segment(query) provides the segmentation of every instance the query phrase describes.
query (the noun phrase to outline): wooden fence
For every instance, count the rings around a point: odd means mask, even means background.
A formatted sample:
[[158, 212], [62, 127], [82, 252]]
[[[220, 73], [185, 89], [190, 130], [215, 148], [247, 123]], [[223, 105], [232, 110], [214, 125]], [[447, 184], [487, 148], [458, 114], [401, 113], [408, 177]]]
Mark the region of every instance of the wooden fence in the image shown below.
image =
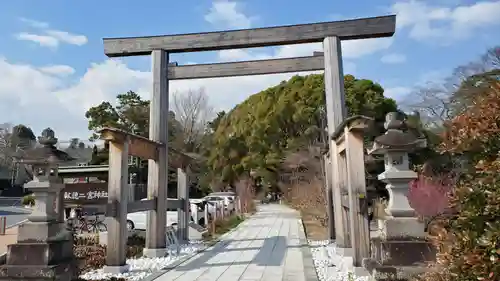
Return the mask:
[[[108, 237], [114, 237], [107, 241], [107, 249], [106, 266], [121, 272], [126, 264], [126, 243], [128, 235], [127, 224], [127, 213], [149, 211], [146, 233], [146, 245], [162, 251], [167, 252], [167, 239], [172, 240], [171, 236], [167, 238], [166, 217], [166, 208], [167, 204], [173, 208], [177, 208], [179, 213], [179, 220], [176, 240], [183, 241], [188, 241], [189, 211], [189, 190], [187, 186], [187, 176], [183, 169], [178, 168], [178, 200], [170, 200], [166, 198], [166, 176], [164, 182], [159, 182], [159, 177], [148, 182], [148, 196], [146, 200], [130, 201], [130, 188], [128, 182], [128, 156], [132, 155], [144, 159], [157, 160], [159, 152], [164, 150], [158, 149], [163, 145], [157, 142], [113, 128], [106, 128], [101, 131], [102, 138], [109, 143], [109, 160], [108, 183], [86, 184], [68, 184], [64, 191], [60, 193], [58, 204], [58, 212], [62, 219], [63, 214], [64, 202], [78, 204], [104, 204], [106, 208], [106, 213], [108, 228]], [[157, 223], [151, 223], [152, 219]]]
[[335, 226], [335, 230], [337, 246], [341, 248], [351, 248], [353, 252], [353, 258], [354, 266], [362, 266], [362, 259], [370, 257], [369, 223], [368, 220], [368, 205], [366, 193], [363, 133], [369, 126], [373, 119], [361, 116], [355, 116], [345, 120], [338, 128], [333, 135], [330, 148], [331, 166], [327, 167], [333, 169], [332, 179], [333, 183]]

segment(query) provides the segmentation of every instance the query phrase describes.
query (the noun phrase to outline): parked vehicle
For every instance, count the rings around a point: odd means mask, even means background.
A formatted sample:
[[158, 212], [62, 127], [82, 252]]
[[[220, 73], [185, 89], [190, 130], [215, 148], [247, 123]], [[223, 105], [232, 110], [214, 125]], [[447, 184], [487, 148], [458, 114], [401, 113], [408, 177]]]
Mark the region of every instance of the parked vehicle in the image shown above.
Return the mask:
[[[147, 223], [147, 210], [142, 212], [138, 212], [132, 213], [127, 214], [127, 229], [130, 230], [136, 229], [139, 230], [145, 230]], [[204, 215], [204, 209], [199, 206], [199, 203], [195, 203], [191, 202], [194, 199], [190, 199], [190, 222], [195, 222], [195, 217], [198, 224], [203, 225], [205, 224]], [[166, 226], [176, 226], [178, 223], [178, 211], [174, 208], [169, 208], [167, 205], [167, 211]], [[193, 213], [195, 215], [193, 218]]]
[[214, 192], [212, 193], [211, 193], [207, 196], [204, 198], [208, 201], [218, 201], [223, 200], [226, 211], [227, 209], [230, 213], [231, 212], [235, 211], [236, 208], [235, 203], [236, 193], [234, 192]]
[[205, 208], [207, 207], [207, 203], [205, 199], [201, 198], [199, 199], [189, 199], [191, 204], [190, 203], [191, 209], [191, 213], [194, 214], [193, 217], [193, 221], [197, 221], [199, 225], [203, 226], [207, 226], [205, 224]]
[[204, 198], [206, 201], [206, 207], [210, 217], [212, 217], [216, 210], [216, 205], [219, 204], [224, 204], [224, 198], [216, 196], [208, 196]]

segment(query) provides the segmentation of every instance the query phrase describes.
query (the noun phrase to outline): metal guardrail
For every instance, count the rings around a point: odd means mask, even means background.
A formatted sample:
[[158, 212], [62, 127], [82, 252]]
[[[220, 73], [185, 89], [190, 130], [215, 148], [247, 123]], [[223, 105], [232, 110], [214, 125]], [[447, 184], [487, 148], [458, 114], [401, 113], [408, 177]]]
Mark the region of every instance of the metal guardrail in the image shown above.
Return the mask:
[[168, 243], [167, 247], [169, 255], [179, 255], [180, 253], [180, 246], [179, 242], [177, 238], [177, 231], [174, 227], [170, 226], [168, 227], [167, 228], [166, 235], [167, 243]]
[[7, 207], [23, 207], [22, 204], [22, 197], [0, 197], [0, 206]]

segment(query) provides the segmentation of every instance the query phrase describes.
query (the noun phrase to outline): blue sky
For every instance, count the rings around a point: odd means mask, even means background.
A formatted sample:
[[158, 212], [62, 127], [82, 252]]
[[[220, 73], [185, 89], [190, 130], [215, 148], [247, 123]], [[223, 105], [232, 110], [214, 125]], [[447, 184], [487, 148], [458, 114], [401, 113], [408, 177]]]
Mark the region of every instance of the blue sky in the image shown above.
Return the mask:
[[[129, 5], [122, 1], [39, 1], [17, 0], [4, 3], [0, 15], [0, 122], [22, 123], [32, 126], [37, 134], [45, 127], [51, 126], [61, 138], [77, 137], [88, 138], [84, 111], [104, 100], [112, 100], [118, 93], [133, 89], [148, 98], [150, 84], [149, 57], [141, 57], [109, 60], [103, 53], [102, 38], [183, 33], [304, 23], [393, 14], [397, 14], [397, 31], [393, 38], [343, 42], [345, 72], [381, 83], [389, 96], [402, 100], [417, 84], [447, 76], [453, 68], [477, 58], [488, 48], [500, 44], [500, 1], [440, 0], [430, 1], [382, 0], [375, 1], [279, 0], [216, 1], [200, 0], [168, 1], [130, 1]], [[293, 74], [171, 82], [171, 92], [182, 93], [203, 88], [210, 98], [211, 104], [218, 109], [229, 109], [250, 95], [288, 78]], [[228, 61], [309, 55], [315, 50], [321, 50], [321, 44], [214, 52], [177, 54], [171, 59], [181, 64]]]

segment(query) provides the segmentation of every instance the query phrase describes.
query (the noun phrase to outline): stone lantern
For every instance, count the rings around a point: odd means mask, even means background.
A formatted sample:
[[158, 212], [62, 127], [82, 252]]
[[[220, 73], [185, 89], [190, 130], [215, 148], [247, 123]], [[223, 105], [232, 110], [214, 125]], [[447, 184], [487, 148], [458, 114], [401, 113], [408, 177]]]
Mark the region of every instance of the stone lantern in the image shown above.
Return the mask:
[[[370, 234], [371, 258], [364, 261], [364, 265], [371, 273], [375, 280], [409, 280], [411, 275], [426, 271], [425, 263], [435, 259], [434, 247], [426, 240], [425, 227], [409, 204], [407, 197], [410, 181], [417, 178], [417, 174], [410, 170], [408, 153], [426, 147], [426, 140], [403, 131], [404, 123], [397, 119], [397, 112], [387, 113], [385, 125], [386, 133], [376, 138], [373, 147], [369, 152], [371, 154], [384, 156], [384, 171], [378, 175], [378, 179], [385, 183], [389, 194], [389, 201], [385, 210], [385, 214], [379, 215], [379, 230]], [[384, 213], [384, 209], [379, 212]]]
[[25, 184], [25, 187], [33, 192], [35, 200], [35, 208], [29, 217], [27, 222], [18, 227], [18, 234], [17, 243], [8, 246], [6, 264], [0, 267], [0, 280], [71, 280], [76, 273], [74, 263], [72, 235], [66, 228], [55, 208], [59, 192], [65, 187], [58, 175], [58, 167], [60, 163], [73, 160], [69, 155], [55, 147], [57, 140], [52, 129], [46, 128], [38, 139], [40, 145], [17, 156], [18, 162], [32, 167], [33, 180]]
[[[389, 201], [385, 210], [387, 215], [386, 219], [381, 226], [384, 231], [385, 236], [393, 237], [412, 236], [416, 233], [411, 233], [413, 228], [402, 222], [405, 221], [409, 223], [411, 219], [412, 223], [416, 217], [414, 210], [410, 206], [407, 197], [410, 181], [417, 179], [417, 174], [410, 169], [408, 153], [426, 147], [426, 140], [418, 138], [411, 134], [403, 131], [404, 123], [397, 119], [397, 113], [393, 112], [387, 114], [386, 121], [384, 125], [387, 131], [384, 135], [377, 137], [374, 141], [373, 149], [369, 153], [375, 155], [384, 155], [384, 172], [378, 175], [378, 179], [386, 183], [386, 188], [389, 194]], [[420, 226], [412, 225], [420, 229]], [[423, 229], [417, 232], [422, 233]]]

